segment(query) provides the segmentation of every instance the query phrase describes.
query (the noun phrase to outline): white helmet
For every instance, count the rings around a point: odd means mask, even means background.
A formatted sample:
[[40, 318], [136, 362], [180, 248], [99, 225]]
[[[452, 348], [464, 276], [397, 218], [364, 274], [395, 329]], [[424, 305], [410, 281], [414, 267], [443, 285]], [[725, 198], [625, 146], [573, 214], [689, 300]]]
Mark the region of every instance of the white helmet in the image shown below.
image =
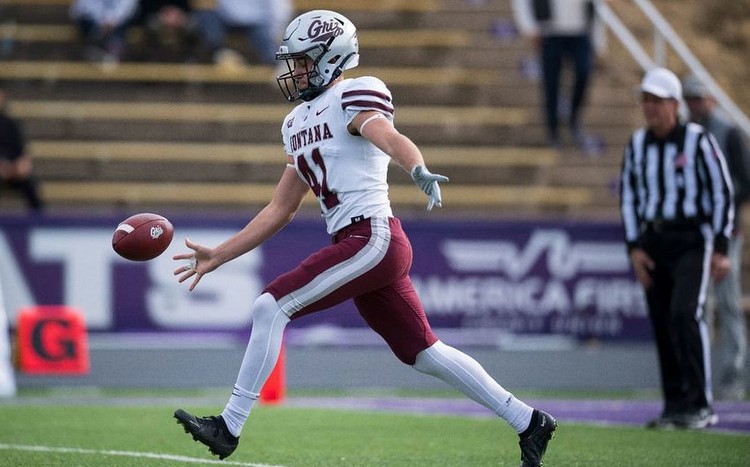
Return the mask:
[[[276, 55], [276, 60], [285, 60], [289, 71], [278, 76], [277, 80], [282, 92], [290, 102], [300, 99], [309, 101], [324, 91], [327, 85], [337, 78], [343, 71], [357, 66], [359, 62], [358, 43], [355, 25], [344, 16], [335, 12], [326, 10], [314, 10], [303, 14], [294, 19], [285, 30], [280, 47]], [[294, 60], [305, 56], [313, 60], [312, 70], [307, 73], [308, 87], [301, 91], [293, 77], [294, 67]]]

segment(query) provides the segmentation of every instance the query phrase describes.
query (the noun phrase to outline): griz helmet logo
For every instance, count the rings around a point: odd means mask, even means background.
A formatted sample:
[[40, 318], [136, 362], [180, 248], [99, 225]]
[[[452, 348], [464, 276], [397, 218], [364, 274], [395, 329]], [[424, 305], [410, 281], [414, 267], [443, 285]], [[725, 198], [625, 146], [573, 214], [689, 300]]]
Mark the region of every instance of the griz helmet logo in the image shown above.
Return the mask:
[[307, 32], [308, 38], [311, 42], [324, 42], [329, 40], [329, 39], [343, 34], [344, 30], [339, 21], [335, 19], [331, 19], [326, 22], [317, 19], [311, 22]]

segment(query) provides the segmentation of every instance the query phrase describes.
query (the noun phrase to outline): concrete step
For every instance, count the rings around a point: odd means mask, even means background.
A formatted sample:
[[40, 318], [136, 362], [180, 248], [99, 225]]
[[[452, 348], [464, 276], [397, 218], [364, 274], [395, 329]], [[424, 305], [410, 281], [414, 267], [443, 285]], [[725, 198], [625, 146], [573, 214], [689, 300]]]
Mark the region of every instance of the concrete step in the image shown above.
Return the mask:
[[[277, 141], [279, 124], [291, 108], [286, 104], [218, 104], [195, 102], [164, 102], [65, 100], [15, 100], [12, 108], [13, 114], [24, 121], [31, 135], [37, 138], [104, 139], [113, 138], [157, 140], [164, 139], [220, 141], [227, 139], [231, 141]], [[397, 124], [411, 135], [418, 135], [419, 140], [426, 143], [442, 142], [479, 145], [515, 144], [519, 137], [532, 138], [528, 142], [538, 141], [543, 134], [537, 109], [504, 107], [450, 106], [433, 105], [429, 106], [399, 106], [397, 112]], [[614, 112], [609, 108], [595, 107], [586, 114], [587, 127], [597, 133], [611, 133], [605, 128], [630, 127], [631, 118], [629, 112]]]
[[[178, 180], [183, 179], [208, 181], [257, 180], [276, 182], [286, 160], [279, 144], [237, 144], [168, 142], [36, 140], [31, 144], [30, 151], [34, 154], [38, 173], [45, 180], [89, 179], [128, 180]], [[559, 162], [557, 152], [545, 148], [511, 147], [499, 148], [448, 146], [422, 146], [422, 152], [433, 170], [447, 172], [461, 184], [497, 183], [512, 184], [534, 184], [539, 169], [555, 167]], [[393, 163], [390, 178], [393, 183], [412, 184], [411, 179]]]
[[[209, 121], [177, 121], [173, 122], [138, 120], [29, 119], [24, 122], [27, 133], [33, 139], [68, 139], [94, 141], [113, 139], [150, 142], [177, 140], [185, 142], [238, 143], [281, 143], [279, 122], [252, 122], [248, 123]], [[459, 145], [475, 147], [485, 146], [494, 149], [509, 147], [538, 147], [546, 144], [546, 131], [543, 125], [535, 120], [523, 124], [483, 125], [457, 121], [440, 122], [440, 118], [436, 116], [436, 123], [419, 123], [415, 121], [398, 121], [397, 125], [400, 131], [408, 136], [419, 145]], [[597, 121], [586, 129], [606, 146], [621, 148], [628, 138], [624, 128]]]
[[[276, 71], [271, 66], [247, 65], [230, 68], [205, 64], [160, 63], [141, 63], [95, 64], [86, 62], [66, 61], [6, 61], [0, 69], [0, 79], [13, 80], [37, 80], [52, 84], [61, 81], [87, 81], [91, 83], [132, 82], [163, 83], [234, 83], [275, 84]], [[374, 67], [362, 66], [350, 71], [349, 76], [377, 75], [386, 82], [401, 85], [443, 87], [456, 85], [475, 86], [494, 86], [510, 84], [521, 84], [521, 77], [497, 73], [493, 70], [486, 68], [465, 69], [458, 67], [418, 67], [408, 66]]]
[[[16, 100], [13, 104], [13, 114], [25, 120], [32, 119], [68, 120], [74, 122], [95, 121], [100, 120], [133, 121], [195, 122], [204, 123], [210, 122], [244, 124], [253, 123], [270, 123], [278, 126], [292, 107], [287, 104], [229, 104], [156, 102], [112, 101], [59, 101], [38, 100], [20, 101]], [[489, 126], [522, 125], [530, 123], [529, 110], [524, 108], [466, 107], [432, 105], [430, 106], [404, 106], [397, 108], [399, 123], [420, 125], [431, 124], [455, 124]]]
[[[519, 60], [519, 47], [513, 47], [511, 43], [501, 47], [492, 40], [489, 33], [477, 34], [461, 29], [365, 29], [358, 34], [363, 61], [370, 66], [391, 65], [395, 63], [408, 63], [414, 66], [445, 64], [465, 66], [481, 65], [495, 67], [499, 69], [509, 66], [515, 67]], [[84, 50], [74, 25], [66, 23], [58, 24], [24, 24], [0, 25], [0, 36], [4, 38], [3, 59], [8, 60], [79, 60], [85, 58]], [[154, 54], [146, 49], [142, 28], [137, 26], [129, 31], [129, 46], [124, 61], [137, 61], [145, 59]], [[172, 51], [170, 61], [210, 61], [210, 57], [195, 50]], [[231, 34], [228, 45], [252, 60], [253, 51], [249, 50], [246, 38], [238, 34]], [[494, 57], [489, 62], [486, 57]]]
[[[197, 209], [218, 208], [247, 209], [251, 207], [259, 208], [269, 201], [276, 185], [260, 183], [140, 182], [47, 181], [42, 186], [42, 196], [48, 201], [51, 208], [85, 206], [91, 209], [117, 206], [135, 210], [140, 209], [177, 207]], [[465, 212], [471, 209], [491, 210], [500, 209], [521, 214], [552, 212], [562, 214], [578, 211], [591, 204], [595, 194], [587, 187], [560, 187], [445, 184], [443, 190], [444, 210], [447, 214]], [[424, 194], [412, 185], [396, 185], [391, 187], [390, 196], [393, 205], [398, 208], [407, 207], [422, 209], [426, 202]], [[305, 200], [306, 211], [315, 210], [316, 202], [311, 194]]]
[[[296, 14], [315, 9], [325, 9], [337, 11], [347, 16], [360, 30], [387, 25], [395, 27], [418, 27], [423, 20], [434, 18], [453, 18], [455, 25], [481, 27], [486, 25], [482, 20], [491, 17], [510, 17], [509, 5], [504, 2], [490, 2], [484, 6], [480, 4], [472, 6], [461, 0], [383, 0], [375, 2], [366, 0], [294, 0], [293, 5]], [[68, 19], [69, 0], [4, 0], [0, 7], [4, 17], [20, 22], [31, 22], [43, 24], [51, 24], [63, 22]]]
[[[183, 80], [171, 79], [143, 81], [91, 79], [99, 72], [90, 70], [93, 66], [81, 63], [69, 68], [68, 74], [73, 74], [71, 68], [86, 69], [90, 72], [76, 72], [81, 76], [69, 76], [65, 79], [56, 79], [57, 68], [53, 65], [34, 64], [35, 69], [19, 70], [25, 62], [3, 62], [3, 67], [12, 63], [18, 64], [16, 72], [5, 71], [0, 66], [0, 80], [4, 72], [6, 86], [15, 100], [57, 100], [173, 102], [195, 102], [216, 103], [279, 104], [284, 102], [270, 69], [266, 69], [269, 78], [256, 81], [226, 80]], [[417, 73], [412, 74], [413, 82], [401, 80], [389, 81], [379, 72], [390, 68], [382, 67], [368, 70], [384, 80], [391, 90], [397, 105], [423, 105], [431, 103], [452, 106], [499, 106], [540, 108], [541, 90], [538, 82], [524, 78], [517, 73], [510, 73], [497, 85], [470, 84], [471, 70], [466, 70], [466, 80], [451, 84], [435, 85], [426, 80], [422, 84]], [[600, 107], [617, 109], [610, 113], [616, 116], [628, 111], [639, 122], [639, 107], [634, 93], [609, 80], [607, 76], [596, 77], [589, 91], [589, 102], [586, 113]], [[93, 86], [92, 83], [106, 83], [106, 86]], [[13, 79], [13, 73], [21, 76]], [[153, 64], [142, 64], [156, 68]], [[211, 66], [203, 66], [204, 71]], [[216, 69], [216, 75], [222, 74]]]

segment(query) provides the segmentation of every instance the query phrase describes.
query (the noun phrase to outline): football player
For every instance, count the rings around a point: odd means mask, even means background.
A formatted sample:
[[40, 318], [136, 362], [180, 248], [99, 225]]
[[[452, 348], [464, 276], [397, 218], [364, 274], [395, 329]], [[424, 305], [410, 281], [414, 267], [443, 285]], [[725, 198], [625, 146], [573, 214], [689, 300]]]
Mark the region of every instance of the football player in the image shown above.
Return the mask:
[[400, 360], [420, 372], [437, 377], [497, 414], [520, 434], [522, 466], [539, 466], [557, 424], [549, 414], [526, 405], [497, 383], [474, 358], [441, 342], [432, 331], [408, 274], [412, 263], [412, 249], [398, 219], [393, 216], [388, 195], [387, 170], [391, 158], [408, 172], [428, 198], [427, 209], [442, 205], [439, 183], [448, 181], [447, 177], [430, 173], [417, 146], [393, 126], [394, 106], [389, 88], [377, 77], [344, 78], [343, 72], [358, 66], [359, 55], [356, 28], [343, 14], [318, 9], [295, 18], [286, 29], [276, 59], [287, 63], [288, 71], [276, 79], [287, 100], [299, 103], [282, 122], [283, 146], [289, 160], [270, 202], [241, 231], [214, 248], [185, 241], [191, 251], [173, 256], [179, 261], [191, 260], [191, 265], [178, 268], [175, 273], [180, 283], [192, 278], [189, 289], [193, 290], [205, 275], [221, 265], [257, 247], [291, 221], [309, 189], [314, 191], [333, 243], [310, 256], [297, 267], [273, 280], [253, 304], [251, 337], [231, 396], [220, 416], [196, 417], [178, 408], [174, 416], [193, 437], [222, 459], [235, 451], [242, 428], [279, 356], [285, 326], [292, 320], [351, 299], [370, 327], [380, 334]]

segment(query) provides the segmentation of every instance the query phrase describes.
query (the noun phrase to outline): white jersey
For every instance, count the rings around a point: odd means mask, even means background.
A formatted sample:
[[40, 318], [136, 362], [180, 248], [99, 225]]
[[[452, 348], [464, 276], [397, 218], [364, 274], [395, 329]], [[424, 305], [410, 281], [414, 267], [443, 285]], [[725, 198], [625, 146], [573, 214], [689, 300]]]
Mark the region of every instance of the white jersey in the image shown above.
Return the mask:
[[364, 111], [379, 111], [392, 122], [394, 113], [390, 92], [382, 81], [371, 76], [340, 81], [309, 102], [304, 102], [293, 109], [284, 120], [282, 130], [284, 149], [294, 160], [294, 166], [298, 174], [311, 188], [318, 199], [322, 214], [326, 221], [328, 234], [332, 234], [355, 221], [367, 218], [393, 216], [388, 195], [387, 173], [390, 157], [364, 137], [351, 135], [346, 128], [358, 113]]

